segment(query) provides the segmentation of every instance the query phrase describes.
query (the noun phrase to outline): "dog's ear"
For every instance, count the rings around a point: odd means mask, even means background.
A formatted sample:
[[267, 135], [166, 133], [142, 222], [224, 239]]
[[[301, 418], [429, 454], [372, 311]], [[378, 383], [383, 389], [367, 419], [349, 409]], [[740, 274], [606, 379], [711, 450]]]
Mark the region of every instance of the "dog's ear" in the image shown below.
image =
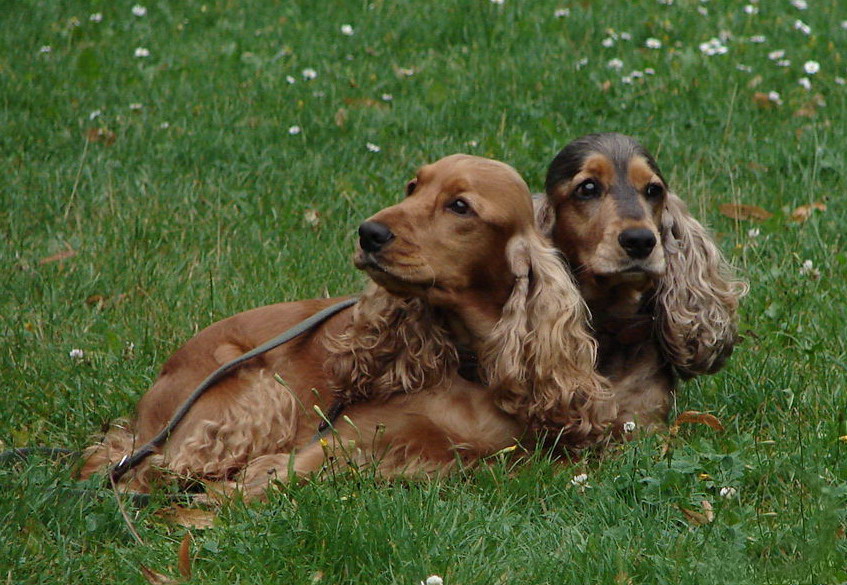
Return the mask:
[[720, 369], [732, 352], [736, 339], [738, 301], [748, 290], [746, 283], [733, 279], [731, 268], [706, 230], [688, 211], [686, 206], [676, 194], [669, 193], [663, 212], [662, 239], [667, 266], [665, 275], [659, 284], [655, 299], [657, 324], [663, 351], [683, 377], [714, 373]]
[[550, 203], [548, 197], [544, 194], [533, 194], [532, 199], [534, 214], [535, 224], [539, 232], [546, 237], [551, 237], [553, 228], [555, 221], [555, 214], [553, 206]]
[[576, 286], [554, 249], [548, 247], [535, 232], [512, 238], [507, 249], [509, 263], [516, 280], [512, 293], [480, 357], [484, 373], [497, 396], [501, 409], [526, 420], [537, 429], [560, 432], [569, 445], [580, 446], [597, 440], [614, 414], [614, 408], [605, 389], [605, 380], [595, 371], [596, 357], [596, 343], [587, 328], [588, 313]]
[[347, 404], [365, 400], [381, 400], [399, 392], [411, 393], [443, 382], [449, 372], [454, 371], [458, 364], [457, 352], [439, 315], [433, 314], [433, 309], [419, 298], [402, 298], [391, 294], [372, 282], [354, 307], [351, 322], [341, 334], [326, 341], [329, 354], [325, 367], [335, 398]]

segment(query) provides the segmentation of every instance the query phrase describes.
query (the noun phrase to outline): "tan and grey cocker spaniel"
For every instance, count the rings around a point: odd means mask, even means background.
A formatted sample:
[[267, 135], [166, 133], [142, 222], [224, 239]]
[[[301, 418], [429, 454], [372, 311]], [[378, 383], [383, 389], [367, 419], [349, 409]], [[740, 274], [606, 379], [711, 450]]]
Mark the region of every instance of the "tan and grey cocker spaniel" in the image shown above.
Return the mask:
[[546, 198], [535, 199], [538, 224], [563, 254], [591, 311], [595, 339], [599, 342], [598, 370], [609, 379], [618, 409], [617, 426], [619, 433], [625, 426], [660, 427], [666, 422], [678, 377], [686, 378], [718, 372], [732, 352], [736, 337], [738, 303], [748, 287], [733, 276], [733, 271], [704, 227], [691, 215], [682, 201], [668, 186], [653, 157], [632, 137], [614, 133], [586, 135], [568, 144], [551, 162], [546, 179]]
[[[355, 264], [374, 280], [356, 304], [300, 337], [257, 358], [206, 392], [160, 450], [125, 478], [130, 488], [145, 490], [158, 475], [230, 480], [253, 494], [261, 494], [271, 480], [318, 471], [328, 460], [375, 466], [385, 473], [441, 473], [460, 461], [471, 463], [526, 438], [531, 445], [543, 434], [556, 438], [563, 449], [578, 449], [600, 440], [614, 413], [602, 378], [595, 370], [596, 344], [587, 327], [587, 311], [577, 288], [555, 250], [547, 245], [535, 227], [531, 196], [522, 178], [506, 164], [467, 155], [453, 155], [421, 168], [402, 202], [378, 213], [360, 226]], [[266, 341], [335, 300], [311, 300], [278, 304], [247, 311], [211, 325], [192, 338], [167, 361], [154, 385], [140, 400], [134, 420], [113, 426], [102, 441], [89, 448], [82, 476], [89, 475], [126, 456], [161, 430], [192, 389], [218, 366]], [[343, 407], [330, 432], [319, 441], [313, 436], [321, 420], [315, 407], [326, 413], [333, 404]]]

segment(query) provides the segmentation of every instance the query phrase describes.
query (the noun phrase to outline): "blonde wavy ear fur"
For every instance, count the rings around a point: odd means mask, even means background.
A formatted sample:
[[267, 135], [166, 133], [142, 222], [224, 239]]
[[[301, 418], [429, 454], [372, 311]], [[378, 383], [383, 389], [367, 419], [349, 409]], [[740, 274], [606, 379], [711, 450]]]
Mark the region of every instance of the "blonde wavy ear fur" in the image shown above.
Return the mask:
[[326, 343], [330, 354], [325, 366], [335, 397], [347, 405], [361, 400], [382, 400], [401, 390], [408, 393], [417, 391], [446, 381], [448, 372], [452, 372], [458, 365], [457, 351], [449, 336], [440, 313], [419, 298], [403, 298], [395, 296], [375, 284], [371, 283], [355, 306], [351, 322], [341, 334]]
[[736, 340], [738, 300], [748, 291], [747, 284], [734, 279], [731, 268], [703, 226], [691, 216], [681, 199], [671, 192], [668, 196], [663, 215], [662, 238], [667, 266], [666, 272], [657, 289], [655, 298], [657, 325], [663, 350], [681, 375], [686, 378], [702, 374], [710, 374], [719, 370], [731, 354]]
[[530, 234], [514, 237], [507, 247], [507, 256], [516, 281], [513, 291], [480, 355], [484, 373], [493, 391], [497, 392], [499, 405], [504, 411], [524, 419], [537, 429], [561, 432], [571, 444], [580, 445], [595, 441], [602, 433], [614, 409], [605, 390], [605, 380], [595, 372], [596, 342], [587, 330], [587, 310], [574, 283], [554, 250], [545, 245], [539, 236]]

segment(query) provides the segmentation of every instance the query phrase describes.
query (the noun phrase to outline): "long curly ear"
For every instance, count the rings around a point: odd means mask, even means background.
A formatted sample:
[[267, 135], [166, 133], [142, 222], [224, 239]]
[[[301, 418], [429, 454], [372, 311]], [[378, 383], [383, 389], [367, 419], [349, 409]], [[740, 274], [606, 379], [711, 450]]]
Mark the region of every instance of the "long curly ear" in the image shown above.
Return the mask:
[[731, 354], [736, 340], [738, 300], [749, 290], [747, 284], [734, 279], [731, 268], [704, 227], [691, 216], [682, 200], [676, 194], [669, 194], [663, 214], [662, 238], [667, 267], [665, 276], [659, 284], [655, 298], [657, 324], [661, 343], [666, 355], [684, 378], [704, 374], [710, 374], [719, 370]]
[[538, 230], [543, 236], [547, 237], [551, 236], [555, 220], [554, 210], [549, 201], [548, 197], [544, 194], [533, 194], [532, 199], [535, 223]]
[[538, 235], [533, 234], [513, 238], [508, 247], [509, 262], [516, 279], [513, 291], [480, 357], [488, 381], [498, 396], [499, 405], [505, 411], [525, 419], [535, 428], [561, 432], [569, 445], [581, 446], [599, 439], [614, 414], [614, 407], [605, 388], [605, 380], [595, 371], [596, 343], [587, 328], [588, 313], [576, 286], [554, 250], [545, 245]]
[[411, 393], [447, 380], [447, 373], [455, 369], [458, 363], [457, 351], [450, 339], [441, 317], [434, 309], [420, 299], [396, 297], [372, 282], [355, 306], [350, 324], [341, 334], [328, 340], [327, 345], [330, 354], [325, 364], [331, 387], [336, 398], [347, 404], [363, 400], [381, 400], [399, 392]]

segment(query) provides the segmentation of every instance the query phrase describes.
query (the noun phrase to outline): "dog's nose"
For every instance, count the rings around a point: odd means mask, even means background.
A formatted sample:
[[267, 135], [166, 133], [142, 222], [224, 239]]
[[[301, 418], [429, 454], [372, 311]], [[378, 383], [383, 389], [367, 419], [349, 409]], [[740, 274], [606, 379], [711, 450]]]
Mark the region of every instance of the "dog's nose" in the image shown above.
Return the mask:
[[646, 228], [633, 228], [627, 229], [620, 233], [618, 239], [620, 244], [631, 258], [642, 259], [650, 255], [657, 242], [656, 238], [652, 231]]
[[358, 231], [360, 244], [361, 248], [367, 252], [373, 253], [378, 251], [395, 237], [388, 227], [381, 223], [372, 221], [368, 221], [361, 224]]

